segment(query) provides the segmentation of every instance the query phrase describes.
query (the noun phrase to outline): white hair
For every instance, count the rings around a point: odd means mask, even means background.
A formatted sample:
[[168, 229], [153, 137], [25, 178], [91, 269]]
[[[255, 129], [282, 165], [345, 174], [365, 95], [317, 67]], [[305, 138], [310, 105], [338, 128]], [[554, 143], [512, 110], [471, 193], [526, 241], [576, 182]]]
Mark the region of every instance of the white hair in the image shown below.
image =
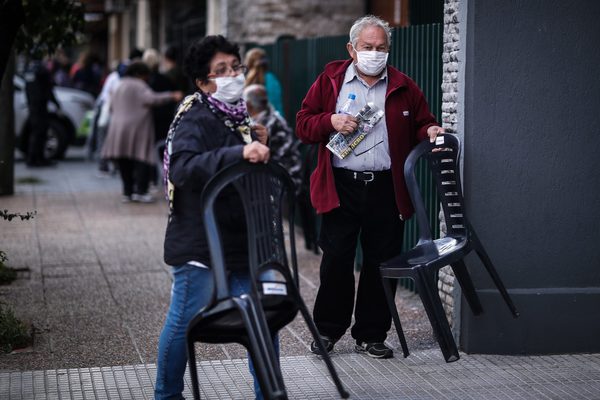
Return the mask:
[[269, 103], [265, 86], [258, 84], [251, 84], [244, 89], [243, 94], [243, 99], [248, 103], [255, 109], [259, 111], [262, 111], [268, 108]]
[[155, 70], [159, 66], [161, 58], [159, 52], [152, 48], [148, 48], [150, 49], [145, 50], [142, 57], [142, 61], [152, 70]]
[[388, 47], [392, 46], [391, 45], [391, 29], [388, 23], [380, 18], [373, 15], [367, 15], [356, 20], [352, 26], [349, 33], [350, 42], [354, 48], [356, 46], [358, 41], [358, 37], [364, 28], [371, 26], [379, 27], [383, 29], [386, 34]]

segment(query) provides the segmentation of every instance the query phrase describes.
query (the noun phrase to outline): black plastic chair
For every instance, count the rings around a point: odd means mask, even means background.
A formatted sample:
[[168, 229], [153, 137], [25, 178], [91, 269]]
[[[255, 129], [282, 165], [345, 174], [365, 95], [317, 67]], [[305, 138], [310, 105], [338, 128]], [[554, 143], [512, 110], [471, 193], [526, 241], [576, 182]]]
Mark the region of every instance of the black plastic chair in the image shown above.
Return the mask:
[[[215, 291], [211, 304], [198, 312], [188, 325], [187, 342], [190, 372], [194, 397], [200, 399], [194, 347], [194, 342], [217, 343], [239, 343], [247, 348], [252, 358], [261, 390], [266, 399], [288, 399], [278, 361], [271, 338], [283, 327], [293, 320], [300, 311], [319, 346], [326, 353], [316, 327], [299, 293], [297, 262], [294, 233], [294, 186], [286, 170], [275, 163], [259, 164], [242, 162], [223, 169], [208, 182], [202, 194], [202, 210], [210, 251], [215, 283]], [[249, 258], [248, 262], [251, 285], [249, 292], [238, 297], [231, 296], [228, 285], [228, 271], [219, 234], [219, 225], [215, 213], [215, 200], [230, 184], [236, 189], [242, 200], [246, 220]], [[325, 355], [324, 360], [342, 399], [348, 397], [329, 357]], [[284, 227], [284, 209], [288, 220], [287, 235]], [[286, 241], [290, 250], [288, 256]], [[288, 207], [283, 207], [285, 199]]]
[[[408, 349], [394, 300], [393, 289], [399, 278], [410, 278], [414, 280], [419, 294], [446, 362], [459, 360], [459, 353], [438, 293], [437, 280], [439, 269], [449, 264], [473, 313], [478, 316], [483, 310], [477, 294], [463, 259], [466, 255], [475, 250], [514, 317], [519, 315], [516, 309], [482, 244], [466, 217], [461, 187], [459, 166], [460, 142], [456, 136], [449, 134], [442, 134], [434, 144], [426, 140], [416, 146], [407, 158], [404, 169], [405, 181], [415, 209], [419, 234], [419, 239], [415, 247], [381, 264], [380, 271], [388, 304], [405, 358], [409, 355]], [[441, 204], [447, 229], [446, 237], [433, 240], [431, 226], [416, 177], [415, 171], [418, 161], [423, 158], [426, 160], [437, 189], [438, 200]]]

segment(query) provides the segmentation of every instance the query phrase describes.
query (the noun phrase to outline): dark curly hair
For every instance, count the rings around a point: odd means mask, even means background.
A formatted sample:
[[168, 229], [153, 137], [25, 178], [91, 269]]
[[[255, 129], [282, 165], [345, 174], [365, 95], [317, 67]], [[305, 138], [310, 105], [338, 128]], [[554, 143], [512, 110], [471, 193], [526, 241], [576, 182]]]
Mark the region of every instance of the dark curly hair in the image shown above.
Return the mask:
[[124, 76], [128, 77], [143, 78], [148, 77], [151, 73], [150, 68], [144, 62], [140, 61], [134, 61], [127, 67], [124, 73]]
[[210, 72], [210, 63], [216, 53], [219, 52], [236, 56], [241, 61], [240, 53], [238, 45], [231, 42], [221, 35], [211, 35], [203, 38], [197, 41], [190, 46], [184, 61], [184, 69], [189, 78], [193, 81], [197, 79], [204, 82], [208, 79], [207, 76]]

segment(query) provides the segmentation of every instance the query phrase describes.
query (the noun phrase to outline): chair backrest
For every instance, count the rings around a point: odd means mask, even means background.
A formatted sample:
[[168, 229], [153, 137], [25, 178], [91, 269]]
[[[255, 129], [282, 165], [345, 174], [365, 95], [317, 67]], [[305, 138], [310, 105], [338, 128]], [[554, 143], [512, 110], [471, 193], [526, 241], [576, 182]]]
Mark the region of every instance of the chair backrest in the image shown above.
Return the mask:
[[[215, 201], [220, 193], [231, 184], [237, 190], [244, 208], [247, 231], [249, 259], [248, 264], [252, 285], [256, 285], [260, 267], [274, 262], [290, 269], [294, 279], [298, 283], [297, 261], [294, 232], [294, 206], [295, 190], [294, 185], [286, 170], [275, 163], [251, 163], [244, 161], [225, 168], [218, 172], [206, 185], [202, 194], [202, 207], [205, 227], [207, 234], [215, 283], [215, 296], [212, 300], [221, 300], [229, 297], [225, 260], [219, 233], [219, 225], [215, 213]], [[288, 223], [287, 236], [284, 227], [284, 207]], [[287, 242], [290, 249], [289, 259], [286, 249]]]
[[456, 237], [463, 237], [467, 235], [468, 224], [466, 220], [463, 199], [459, 165], [460, 155], [460, 141], [454, 134], [443, 134], [438, 136], [435, 143], [425, 140], [415, 147], [408, 156], [404, 168], [405, 181], [414, 207], [419, 229], [419, 243], [432, 240], [431, 226], [421, 191], [416, 176], [416, 167], [420, 159], [425, 159], [436, 185], [438, 199], [441, 204], [445, 219], [447, 231], [447, 236]]

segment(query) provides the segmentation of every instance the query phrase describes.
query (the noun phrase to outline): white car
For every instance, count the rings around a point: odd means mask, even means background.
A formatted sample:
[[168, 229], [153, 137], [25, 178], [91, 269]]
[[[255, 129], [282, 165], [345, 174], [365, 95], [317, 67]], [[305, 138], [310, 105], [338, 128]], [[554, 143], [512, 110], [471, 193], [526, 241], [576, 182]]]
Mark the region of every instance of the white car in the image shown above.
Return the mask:
[[[62, 159], [69, 145], [84, 145], [89, 133], [89, 126], [95, 102], [94, 97], [85, 91], [66, 87], [54, 86], [54, 94], [61, 107], [58, 111], [54, 103], [49, 102], [48, 106], [50, 121], [45, 150], [45, 157], [49, 159]], [[16, 74], [13, 79], [14, 89], [15, 130], [17, 139], [16, 146], [25, 154], [27, 153], [30, 130], [28, 105], [25, 90], [25, 80]]]

